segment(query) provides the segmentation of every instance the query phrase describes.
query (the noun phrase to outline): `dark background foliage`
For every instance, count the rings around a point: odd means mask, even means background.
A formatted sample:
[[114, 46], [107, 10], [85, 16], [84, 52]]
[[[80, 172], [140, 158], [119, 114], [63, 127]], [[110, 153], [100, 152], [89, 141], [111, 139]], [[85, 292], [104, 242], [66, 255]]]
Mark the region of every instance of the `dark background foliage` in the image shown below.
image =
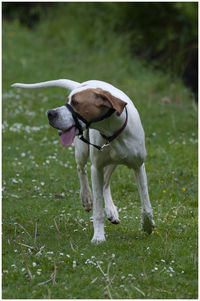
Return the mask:
[[[81, 5], [87, 5], [89, 9], [87, 16], [91, 23], [98, 19], [105, 25], [105, 30], [112, 30], [119, 35], [127, 34], [130, 51], [130, 53], [150, 62], [154, 67], [163, 69], [171, 72], [172, 76], [177, 76], [182, 77], [186, 85], [190, 86], [192, 90], [197, 96], [198, 86], [198, 2], [173, 2], [171, 3], [155, 2], [133, 3], [135, 2], [115, 3], [111, 2], [101, 3], [92, 3], [84, 3]], [[3, 18], [9, 20], [18, 20], [24, 25], [33, 30], [43, 18], [53, 18], [55, 12], [60, 6], [67, 5], [66, 18], [68, 13], [76, 15], [76, 11], [78, 3], [72, 3], [32, 2], [5, 2], [2, 4]]]

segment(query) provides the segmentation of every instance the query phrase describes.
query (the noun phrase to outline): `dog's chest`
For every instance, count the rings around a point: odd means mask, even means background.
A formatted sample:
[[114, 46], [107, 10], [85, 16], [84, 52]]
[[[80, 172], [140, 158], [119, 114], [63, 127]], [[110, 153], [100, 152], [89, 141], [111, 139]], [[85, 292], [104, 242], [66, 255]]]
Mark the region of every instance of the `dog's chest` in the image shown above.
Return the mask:
[[127, 152], [123, 151], [125, 150], [121, 148], [116, 149], [111, 147], [109, 153], [110, 159], [113, 163], [124, 164], [127, 162], [128, 156]]
[[117, 143], [119, 144], [114, 146], [116, 147], [114, 147], [110, 145], [107, 154], [103, 155], [105, 156], [103, 157], [108, 159], [106, 161], [110, 164], [114, 163], [115, 164], [122, 164], [127, 166], [131, 168], [134, 168], [140, 166], [144, 159], [144, 153], [133, 147], [133, 145], [130, 146], [129, 144], [125, 145], [124, 145]]

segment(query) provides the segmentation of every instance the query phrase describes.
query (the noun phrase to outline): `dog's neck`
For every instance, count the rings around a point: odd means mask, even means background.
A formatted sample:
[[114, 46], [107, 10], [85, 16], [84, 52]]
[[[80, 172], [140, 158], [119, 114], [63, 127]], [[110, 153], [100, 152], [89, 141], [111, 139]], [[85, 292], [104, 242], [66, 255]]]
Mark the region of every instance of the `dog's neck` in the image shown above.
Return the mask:
[[116, 112], [113, 115], [106, 119], [96, 123], [92, 123], [90, 127], [92, 129], [98, 130], [100, 133], [106, 136], [110, 136], [112, 135], [119, 130], [123, 126], [126, 121], [126, 111], [124, 110], [119, 117]]

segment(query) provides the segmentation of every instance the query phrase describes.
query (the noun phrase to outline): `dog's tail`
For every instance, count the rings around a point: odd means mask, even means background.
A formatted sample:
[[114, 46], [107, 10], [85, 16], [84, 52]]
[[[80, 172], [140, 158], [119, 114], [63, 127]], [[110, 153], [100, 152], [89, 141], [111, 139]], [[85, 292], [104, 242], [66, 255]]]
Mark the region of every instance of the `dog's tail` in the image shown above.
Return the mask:
[[57, 79], [59, 80], [54, 80], [37, 83], [32, 84], [16, 83], [15, 83], [11, 85], [12, 87], [27, 88], [34, 88], [51, 87], [61, 87], [67, 89], [72, 90], [76, 88], [81, 84], [79, 83], [71, 80], [65, 79]]

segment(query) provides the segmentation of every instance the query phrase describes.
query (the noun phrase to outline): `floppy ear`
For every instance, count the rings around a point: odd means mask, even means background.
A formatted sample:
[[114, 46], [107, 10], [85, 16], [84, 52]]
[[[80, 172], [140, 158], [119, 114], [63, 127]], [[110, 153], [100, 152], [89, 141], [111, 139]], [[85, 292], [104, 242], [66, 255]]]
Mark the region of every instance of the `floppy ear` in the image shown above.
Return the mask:
[[119, 116], [122, 112], [124, 108], [127, 104], [127, 103], [116, 97], [111, 94], [111, 93], [100, 88], [95, 88], [97, 89], [94, 89], [95, 94], [96, 94], [102, 98], [103, 98], [103, 104], [108, 107], [115, 109], [118, 113]]

